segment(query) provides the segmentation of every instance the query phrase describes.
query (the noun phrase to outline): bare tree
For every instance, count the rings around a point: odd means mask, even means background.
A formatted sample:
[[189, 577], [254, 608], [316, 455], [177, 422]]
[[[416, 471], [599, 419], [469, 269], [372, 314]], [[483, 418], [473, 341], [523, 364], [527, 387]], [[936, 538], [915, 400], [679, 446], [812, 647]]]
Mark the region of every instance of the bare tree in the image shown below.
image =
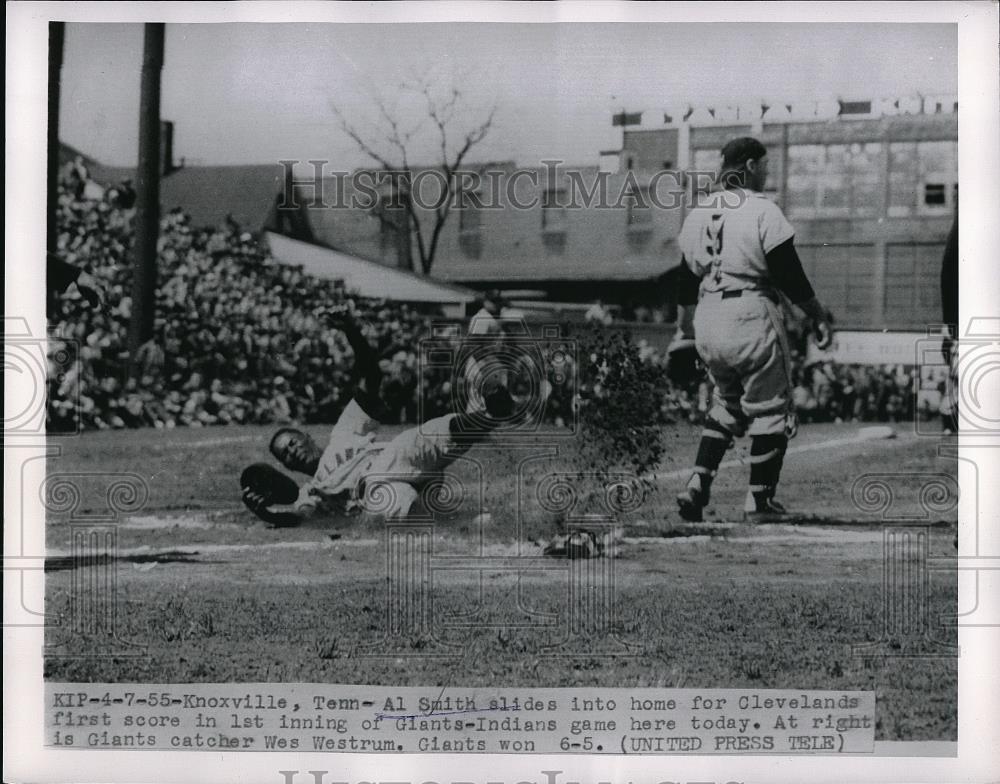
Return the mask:
[[[475, 117], [469, 116], [462, 91], [453, 86], [442, 92], [429, 76], [400, 85], [400, 94], [419, 103], [419, 114], [410, 107], [415, 119], [408, 124], [398, 107], [390, 107], [381, 95], [372, 96], [379, 117], [372, 130], [363, 130], [348, 119], [340, 106], [333, 106], [340, 128], [362, 152], [374, 161], [384, 172], [393, 174], [387, 180], [392, 191], [389, 205], [404, 216], [407, 243], [411, 231], [415, 239], [422, 273], [430, 274], [441, 234], [454, 205], [456, 189], [461, 187], [457, 174], [471, 149], [486, 137], [492, 125], [496, 110], [495, 106]], [[419, 200], [414, 200], [411, 188], [416, 168], [411, 160], [415, 150], [429, 144], [435, 149], [433, 157], [438, 158], [428, 168], [436, 169], [442, 193], [436, 194], [431, 207], [422, 207]], [[390, 211], [379, 209], [376, 214], [385, 223], [399, 229], [398, 219]]]

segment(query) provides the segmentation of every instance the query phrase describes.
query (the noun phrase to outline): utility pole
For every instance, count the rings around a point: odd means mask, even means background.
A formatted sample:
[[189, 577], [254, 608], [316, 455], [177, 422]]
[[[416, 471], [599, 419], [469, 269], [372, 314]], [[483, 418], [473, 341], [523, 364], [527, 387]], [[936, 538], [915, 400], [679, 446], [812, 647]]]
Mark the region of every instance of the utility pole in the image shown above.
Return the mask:
[[65, 27], [65, 22], [49, 22], [48, 102], [47, 153], [46, 247], [47, 253], [54, 253], [57, 248], [57, 214], [58, 194], [59, 148], [59, 115]]
[[144, 44], [141, 77], [138, 161], [136, 179], [135, 239], [133, 253], [133, 271], [132, 308], [129, 338], [130, 371], [133, 377], [139, 372], [136, 364], [139, 348], [153, 336], [157, 274], [157, 248], [159, 221], [160, 139], [160, 108], [161, 74], [164, 56], [164, 23], [145, 23], [144, 28]]

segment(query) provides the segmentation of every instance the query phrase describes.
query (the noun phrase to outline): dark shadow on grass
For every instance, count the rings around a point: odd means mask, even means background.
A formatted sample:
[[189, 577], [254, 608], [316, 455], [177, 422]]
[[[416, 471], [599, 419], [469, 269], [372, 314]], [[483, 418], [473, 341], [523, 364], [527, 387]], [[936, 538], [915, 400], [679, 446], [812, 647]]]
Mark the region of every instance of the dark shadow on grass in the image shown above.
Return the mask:
[[[887, 520], [868, 518], [849, 518], [819, 515], [793, 515], [787, 519], [768, 521], [760, 525], [774, 526], [803, 527], [860, 530], [880, 530], [886, 527], [897, 526], [924, 526], [935, 529], [944, 530], [955, 529], [957, 525], [956, 521], [911, 519]], [[625, 535], [629, 537], [678, 538], [698, 536], [724, 537], [730, 534], [744, 534], [757, 528], [759, 525], [740, 521], [731, 521], [720, 520], [697, 523], [673, 523], [662, 526], [640, 525], [625, 525]]]
[[221, 560], [200, 558], [198, 552], [168, 551], [154, 553], [135, 554], [113, 558], [106, 556], [90, 559], [85, 559], [69, 556], [61, 556], [46, 558], [44, 572], [56, 572], [107, 564], [112, 561], [136, 564], [155, 563], [162, 564], [179, 563], [202, 564], [222, 564], [228, 562]]
[[957, 522], [942, 519], [936, 520], [929, 520], [916, 518], [910, 519], [901, 518], [887, 520], [869, 517], [848, 518], [822, 515], [793, 515], [787, 520], [777, 521], [773, 524], [784, 525], [877, 530], [891, 526], [925, 526], [938, 529], [956, 528]]

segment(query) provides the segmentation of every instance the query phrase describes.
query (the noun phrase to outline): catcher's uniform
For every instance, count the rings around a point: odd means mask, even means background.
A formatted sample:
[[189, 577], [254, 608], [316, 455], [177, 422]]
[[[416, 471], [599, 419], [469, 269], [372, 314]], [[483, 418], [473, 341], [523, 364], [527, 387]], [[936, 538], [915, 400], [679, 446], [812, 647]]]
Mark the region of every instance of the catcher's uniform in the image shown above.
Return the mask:
[[384, 516], [389, 519], [404, 517], [419, 494], [418, 487], [438, 473], [465, 447], [455, 443], [450, 430], [450, 422], [454, 415], [447, 415], [427, 421], [418, 428], [408, 428], [386, 444], [375, 444], [375, 437], [379, 423], [367, 414], [357, 402], [352, 399], [331, 431], [329, 441], [313, 479], [301, 487], [295, 508], [302, 513], [312, 512], [334, 498], [347, 498], [346, 511], [364, 510]]
[[710, 416], [735, 435], [756, 435], [794, 433], [788, 342], [780, 310], [777, 289], [769, 271], [765, 255], [794, 237], [794, 230], [777, 205], [759, 192], [742, 189], [725, 192], [725, 200], [713, 207], [695, 207], [686, 219], [677, 242], [690, 269], [701, 281], [694, 323], [697, 348], [710, 373], [715, 387]]
[[939, 410], [946, 429], [957, 432], [959, 427], [958, 416], [958, 349], [953, 340], [958, 337], [959, 317], [959, 232], [957, 210], [947, 239], [943, 256], [940, 277], [943, 321], [945, 325], [943, 337], [949, 347], [947, 354], [949, 369], [946, 391], [941, 401]]

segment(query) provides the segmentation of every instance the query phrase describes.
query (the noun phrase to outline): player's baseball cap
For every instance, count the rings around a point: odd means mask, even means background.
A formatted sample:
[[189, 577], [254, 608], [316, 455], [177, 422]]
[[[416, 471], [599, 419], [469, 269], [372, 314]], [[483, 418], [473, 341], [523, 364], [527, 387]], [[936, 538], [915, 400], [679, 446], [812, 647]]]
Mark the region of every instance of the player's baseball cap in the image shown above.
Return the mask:
[[749, 160], [759, 160], [768, 154], [764, 145], [756, 139], [751, 137], [739, 137], [726, 143], [721, 150], [723, 161], [722, 166], [723, 170], [735, 170], [740, 168]]

